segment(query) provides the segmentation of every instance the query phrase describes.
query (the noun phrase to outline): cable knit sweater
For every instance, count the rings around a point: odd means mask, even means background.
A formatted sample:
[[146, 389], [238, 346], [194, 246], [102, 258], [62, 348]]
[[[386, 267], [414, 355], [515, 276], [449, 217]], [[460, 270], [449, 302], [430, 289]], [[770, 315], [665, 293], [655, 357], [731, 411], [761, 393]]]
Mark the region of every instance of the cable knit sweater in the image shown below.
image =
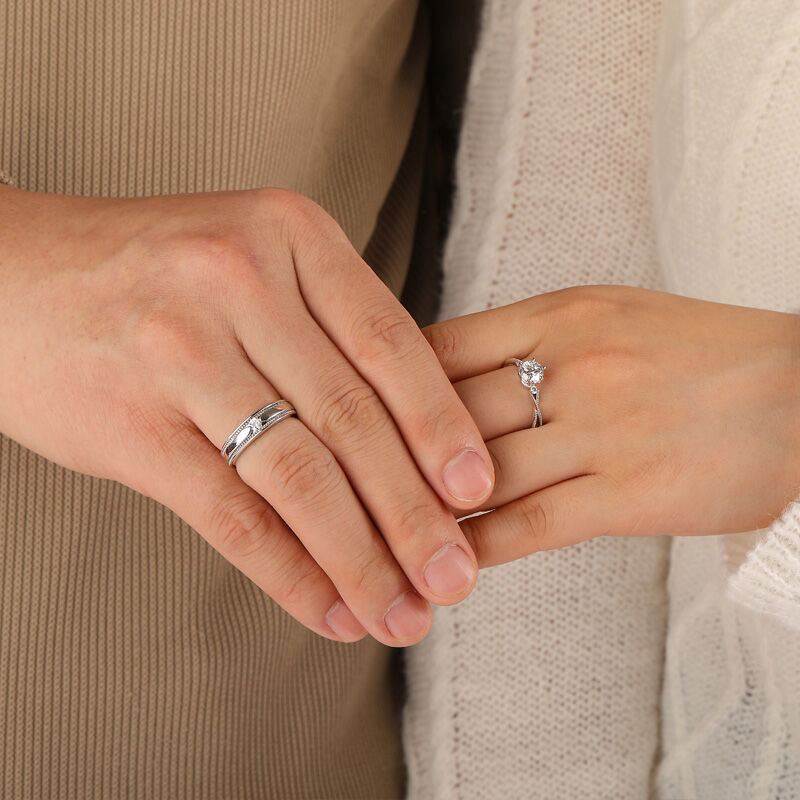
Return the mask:
[[[471, 72], [457, 166], [458, 194], [445, 256], [444, 318], [500, 305], [534, 294], [583, 283], [623, 283], [745, 305], [800, 313], [800, 0], [486, 0], [480, 39]], [[410, 798], [636, 798], [724, 800], [800, 797], [800, 500], [766, 530], [744, 534], [706, 537], [602, 538], [484, 570], [471, 597], [455, 607], [436, 607], [432, 632], [406, 653], [408, 697], [403, 718]]]

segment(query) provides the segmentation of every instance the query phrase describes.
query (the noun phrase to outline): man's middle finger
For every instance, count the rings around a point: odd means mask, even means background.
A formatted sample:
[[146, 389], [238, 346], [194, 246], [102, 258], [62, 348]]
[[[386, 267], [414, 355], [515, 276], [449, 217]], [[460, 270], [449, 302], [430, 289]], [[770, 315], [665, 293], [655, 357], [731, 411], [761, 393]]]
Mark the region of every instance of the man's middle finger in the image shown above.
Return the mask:
[[251, 361], [295, 407], [304, 424], [333, 452], [409, 580], [424, 597], [442, 606], [461, 601], [471, 590], [477, 578], [477, 561], [453, 515], [422, 476], [393, 419], [374, 390], [363, 379], [303, 308], [297, 308], [281, 315], [281, 323], [268, 334], [255, 328], [256, 315], [250, 315], [238, 325], [241, 341]]

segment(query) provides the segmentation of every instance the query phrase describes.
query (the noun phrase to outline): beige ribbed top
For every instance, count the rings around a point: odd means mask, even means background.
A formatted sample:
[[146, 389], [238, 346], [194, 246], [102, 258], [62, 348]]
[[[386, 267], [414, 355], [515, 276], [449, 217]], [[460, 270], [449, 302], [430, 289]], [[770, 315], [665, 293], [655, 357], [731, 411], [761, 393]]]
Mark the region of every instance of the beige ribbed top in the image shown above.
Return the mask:
[[[402, 797], [404, 777], [398, 715], [398, 652], [367, 638], [351, 646], [322, 639], [299, 625], [168, 509], [117, 483], [70, 472], [0, 435], [0, 798], [209, 798]], [[419, 192], [424, 125], [414, 125], [425, 64], [427, 32], [415, 0], [239, 0], [219, 4], [206, 0], [0, 0], [0, 169], [24, 189], [82, 195], [131, 196], [277, 185], [307, 193], [328, 209], [398, 295], [406, 281]]]

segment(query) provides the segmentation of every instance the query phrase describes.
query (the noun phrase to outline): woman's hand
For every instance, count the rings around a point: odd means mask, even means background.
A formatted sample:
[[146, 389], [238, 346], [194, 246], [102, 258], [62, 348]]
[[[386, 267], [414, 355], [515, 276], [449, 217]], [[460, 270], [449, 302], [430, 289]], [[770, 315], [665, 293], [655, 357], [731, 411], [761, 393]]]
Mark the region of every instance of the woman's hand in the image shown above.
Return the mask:
[[[431, 624], [429, 600], [444, 605], [462, 600], [473, 587], [478, 565], [449, 508], [463, 508], [491, 491], [492, 464], [478, 431], [412, 319], [353, 249], [337, 225], [314, 203], [286, 191], [259, 190], [133, 199], [99, 199], [32, 193], [0, 186], [0, 429], [26, 446], [71, 469], [119, 481], [169, 506], [298, 620], [325, 637], [355, 640], [367, 632], [388, 645], [406, 645], [422, 639]], [[249, 414], [281, 396], [296, 406], [298, 416], [280, 422], [251, 444], [231, 469], [218, 451], [228, 435]], [[424, 569], [443, 547], [443, 555]]]
[[[800, 491], [800, 316], [693, 300], [669, 294], [619, 286], [591, 286], [567, 289], [430, 326], [424, 332], [486, 440], [495, 463], [496, 483], [492, 497], [474, 510], [497, 509], [491, 513], [465, 519], [461, 524], [483, 567], [506, 562], [538, 550], [555, 548], [601, 535], [706, 534], [747, 531], [768, 525]], [[507, 356], [524, 358], [532, 354], [546, 366], [539, 397], [545, 425], [531, 429], [534, 405], [514, 366], [501, 367]]]

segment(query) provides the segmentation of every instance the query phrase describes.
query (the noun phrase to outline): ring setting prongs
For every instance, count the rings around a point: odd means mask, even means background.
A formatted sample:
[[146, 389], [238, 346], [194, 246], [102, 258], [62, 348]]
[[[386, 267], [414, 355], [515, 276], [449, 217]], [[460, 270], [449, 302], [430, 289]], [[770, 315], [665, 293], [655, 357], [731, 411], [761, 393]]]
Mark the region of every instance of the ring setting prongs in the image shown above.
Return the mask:
[[533, 427], [537, 427], [543, 424], [539, 403], [539, 384], [542, 382], [546, 366], [542, 365], [534, 356], [528, 359], [520, 359], [512, 357], [505, 361], [504, 366], [513, 364], [516, 365], [521, 382], [530, 392], [534, 405], [534, 416]]

